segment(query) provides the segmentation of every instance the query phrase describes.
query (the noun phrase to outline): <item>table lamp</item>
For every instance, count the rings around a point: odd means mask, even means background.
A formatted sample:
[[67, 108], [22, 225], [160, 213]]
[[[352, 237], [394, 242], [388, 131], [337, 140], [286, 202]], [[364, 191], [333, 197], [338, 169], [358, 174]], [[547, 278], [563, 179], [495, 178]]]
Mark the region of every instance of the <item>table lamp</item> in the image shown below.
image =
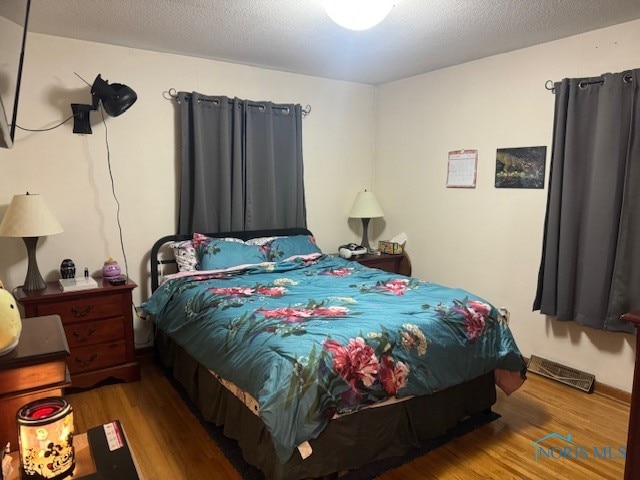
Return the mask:
[[349, 218], [362, 218], [363, 234], [361, 245], [370, 251], [370, 248], [368, 238], [368, 227], [370, 219], [373, 218], [382, 217], [384, 214], [373, 193], [366, 190], [358, 193], [350, 211]]
[[22, 289], [26, 291], [42, 290], [47, 287], [41, 275], [36, 261], [36, 248], [38, 237], [61, 233], [63, 229], [46, 204], [42, 196], [37, 194], [27, 194], [14, 195], [10, 204], [0, 225], [0, 236], [9, 237], [22, 237], [28, 253], [28, 265], [27, 274]]

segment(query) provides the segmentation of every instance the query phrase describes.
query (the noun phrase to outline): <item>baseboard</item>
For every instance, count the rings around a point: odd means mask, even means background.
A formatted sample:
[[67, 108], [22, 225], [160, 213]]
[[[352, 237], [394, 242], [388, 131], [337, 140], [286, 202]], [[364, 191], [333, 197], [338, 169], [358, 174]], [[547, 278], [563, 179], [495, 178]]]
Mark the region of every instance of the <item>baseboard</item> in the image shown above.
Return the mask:
[[[627, 404], [631, 404], [631, 393], [621, 389], [599, 382], [595, 380], [593, 392], [622, 402]], [[523, 356], [524, 359], [527, 364], [531, 358]]]
[[630, 405], [631, 399], [631, 393], [596, 381], [594, 387], [594, 392], [620, 401]]
[[154, 347], [152, 346], [146, 346], [148, 347], [144, 347], [135, 349], [135, 353], [136, 357], [139, 357], [153, 355], [154, 351]]

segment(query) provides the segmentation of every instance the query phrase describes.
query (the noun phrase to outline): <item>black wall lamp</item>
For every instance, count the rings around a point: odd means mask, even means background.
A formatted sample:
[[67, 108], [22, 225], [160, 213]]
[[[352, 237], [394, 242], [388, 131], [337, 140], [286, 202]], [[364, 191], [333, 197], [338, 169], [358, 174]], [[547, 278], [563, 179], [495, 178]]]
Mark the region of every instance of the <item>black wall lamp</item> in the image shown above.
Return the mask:
[[117, 83], [110, 84], [98, 74], [91, 88], [92, 100], [92, 105], [71, 103], [74, 119], [73, 133], [84, 134], [92, 134], [89, 116], [89, 112], [98, 109], [99, 102], [101, 102], [107, 114], [113, 117], [117, 117], [126, 111], [137, 99], [136, 93], [129, 87], [125, 85]]

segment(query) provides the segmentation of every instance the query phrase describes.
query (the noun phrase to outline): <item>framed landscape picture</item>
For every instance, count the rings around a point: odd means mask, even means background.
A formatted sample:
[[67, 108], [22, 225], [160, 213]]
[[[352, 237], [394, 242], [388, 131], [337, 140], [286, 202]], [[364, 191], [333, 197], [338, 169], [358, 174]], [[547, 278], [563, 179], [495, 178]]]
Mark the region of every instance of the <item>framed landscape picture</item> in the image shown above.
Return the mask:
[[544, 188], [546, 152], [546, 146], [537, 146], [535, 147], [529, 147], [507, 148], [497, 149], [496, 158], [495, 188], [527, 188], [540, 189]]

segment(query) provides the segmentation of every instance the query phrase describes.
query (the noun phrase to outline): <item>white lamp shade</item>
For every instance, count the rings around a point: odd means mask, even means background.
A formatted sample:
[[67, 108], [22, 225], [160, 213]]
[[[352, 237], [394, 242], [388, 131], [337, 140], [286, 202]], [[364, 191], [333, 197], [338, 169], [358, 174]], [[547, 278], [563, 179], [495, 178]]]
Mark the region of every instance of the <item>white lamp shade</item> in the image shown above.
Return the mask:
[[14, 195], [14, 196], [0, 224], [0, 236], [9, 237], [38, 237], [61, 233], [63, 230], [60, 224], [48, 207], [40, 194], [27, 194]]
[[325, 0], [324, 5], [325, 10], [331, 19], [339, 25], [345, 28], [353, 30], [364, 30], [372, 27], [378, 24], [389, 14], [393, 7], [396, 0]]
[[358, 193], [350, 211], [349, 218], [373, 218], [382, 217], [384, 214], [380, 206], [373, 193], [366, 190]]

